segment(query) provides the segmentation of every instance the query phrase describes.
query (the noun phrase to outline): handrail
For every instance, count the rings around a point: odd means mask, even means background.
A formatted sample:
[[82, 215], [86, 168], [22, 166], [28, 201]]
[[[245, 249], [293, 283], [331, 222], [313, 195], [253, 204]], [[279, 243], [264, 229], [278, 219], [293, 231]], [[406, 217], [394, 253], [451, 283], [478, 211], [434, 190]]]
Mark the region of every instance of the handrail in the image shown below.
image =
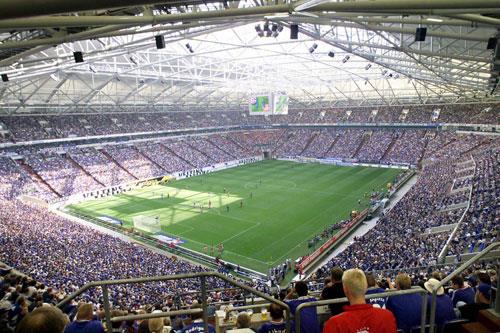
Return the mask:
[[119, 322], [123, 321], [136, 320], [156, 318], [160, 318], [180, 315], [187, 314], [193, 314], [202, 313], [204, 309], [187, 309], [185, 310], [172, 311], [162, 312], [158, 312], [146, 314], [131, 315], [119, 316], [111, 318], [111, 322]]
[[[421, 319], [421, 328], [420, 332], [423, 333], [425, 332], [425, 326], [427, 307], [427, 291], [419, 287], [415, 286], [410, 289], [402, 290], [393, 290], [380, 293], [365, 295], [365, 299], [379, 298], [381, 297], [414, 294], [422, 294]], [[348, 302], [348, 299], [345, 297], [335, 299], [315, 301], [301, 303], [296, 309], [294, 318], [295, 320], [295, 332], [300, 333], [301, 317], [301, 312], [304, 308], [321, 306], [326, 305]]]
[[[98, 281], [91, 282], [86, 284], [76, 291], [72, 293], [61, 301], [56, 306], [60, 308], [89, 289], [96, 287], [102, 287], [103, 294], [106, 325], [110, 329], [112, 322], [119, 321], [118, 317], [111, 318], [110, 312], [110, 305], [108, 291], [108, 286], [115, 285], [154, 282], [185, 279], [192, 278], [199, 278], [201, 287], [202, 308], [205, 332], [208, 332], [208, 323], [206, 277], [215, 277], [227, 282], [239, 288], [243, 289], [260, 297], [272, 303], [277, 304], [285, 309], [287, 319], [286, 324], [286, 329], [287, 333], [291, 333], [290, 319], [291, 317], [290, 308], [287, 304], [268, 295], [220, 273], [212, 271], [188, 273], [183, 274], [136, 278]], [[131, 316], [136, 319], [163, 317], [168, 316], [167, 314], [172, 312], [163, 312], [151, 317], [151, 314], [135, 315]], [[186, 310], [179, 310], [174, 313], [178, 314], [185, 314], [194, 313], [191, 308]]]
[[437, 290], [442, 287], [449, 282], [453, 278], [465, 270], [474, 263], [497, 247], [500, 246], [500, 242], [496, 242], [491, 244], [482, 251], [477, 254], [467, 261], [462, 265], [439, 282], [433, 289], [431, 294], [432, 296], [430, 318], [429, 322], [430, 324], [430, 333], [435, 333], [435, 317], [437, 297]]
[[[469, 210], [472, 200], [472, 196], [474, 185], [473, 183], [470, 187], [470, 190], [467, 205], [462, 215], [458, 221], [454, 229], [448, 238], [446, 242], [438, 256], [438, 261], [442, 263], [445, 259], [449, 246], [451, 242], [455, 237], [466, 215]], [[471, 159], [474, 165], [474, 171], [472, 175], [472, 178], [475, 174], [477, 165], [473, 156], [471, 154]]]

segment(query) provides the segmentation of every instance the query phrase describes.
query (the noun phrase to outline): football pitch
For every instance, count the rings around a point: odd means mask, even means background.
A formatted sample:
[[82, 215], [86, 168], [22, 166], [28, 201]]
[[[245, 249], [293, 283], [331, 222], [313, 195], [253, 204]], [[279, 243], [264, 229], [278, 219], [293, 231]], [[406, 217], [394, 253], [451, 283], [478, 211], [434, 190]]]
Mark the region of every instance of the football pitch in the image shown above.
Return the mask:
[[289, 258], [293, 260], [314, 250], [308, 247], [308, 241], [324, 231], [325, 227], [347, 218], [352, 210], [361, 210], [369, 205], [369, 199], [364, 195], [374, 190], [385, 190], [387, 182], [392, 182], [401, 171], [397, 169], [358, 167], [344, 167], [320, 164], [306, 164], [286, 161], [268, 160], [203, 175], [138, 189], [117, 195], [83, 202], [69, 207], [71, 211], [94, 217], [111, 217], [122, 221], [125, 226], [133, 226], [133, 216], [159, 217], [162, 233], [186, 241], [181, 246], [204, 253], [207, 249], [220, 243], [224, 245], [223, 259], [265, 273], [272, 267]]

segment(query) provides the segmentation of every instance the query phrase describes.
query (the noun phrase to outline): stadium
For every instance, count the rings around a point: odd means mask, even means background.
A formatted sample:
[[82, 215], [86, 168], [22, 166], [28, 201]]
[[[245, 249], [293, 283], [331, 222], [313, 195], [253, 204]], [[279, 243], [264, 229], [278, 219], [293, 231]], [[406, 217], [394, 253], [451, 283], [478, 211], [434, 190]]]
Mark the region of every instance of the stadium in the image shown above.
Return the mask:
[[113, 0], [80, 2], [59, 0], [0, 1], [0, 332], [175, 332], [297, 332], [433, 332], [500, 332], [500, 279], [500, 93], [500, 2], [496, 0], [457, 1], [445, 0], [273, 0]]

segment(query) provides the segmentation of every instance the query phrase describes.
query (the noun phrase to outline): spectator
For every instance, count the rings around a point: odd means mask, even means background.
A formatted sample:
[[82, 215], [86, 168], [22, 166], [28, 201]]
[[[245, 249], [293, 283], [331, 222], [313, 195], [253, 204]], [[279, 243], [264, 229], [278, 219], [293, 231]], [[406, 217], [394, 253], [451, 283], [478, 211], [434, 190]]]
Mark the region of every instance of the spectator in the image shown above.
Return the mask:
[[52, 306], [43, 306], [38, 308], [25, 316], [18, 325], [16, 329], [16, 333], [63, 333], [65, 328], [68, 323], [68, 318], [64, 315], [60, 309]]
[[258, 333], [286, 333], [286, 325], [284, 319], [283, 308], [277, 304], [274, 303], [269, 306], [269, 312], [271, 317], [271, 321], [262, 325], [258, 331]]
[[78, 308], [78, 311], [76, 316], [76, 320], [69, 324], [65, 329], [65, 333], [76, 333], [80, 332], [89, 333], [104, 333], [104, 329], [102, 324], [99, 320], [94, 320], [93, 310], [93, 306], [88, 303], [81, 303]]
[[251, 322], [251, 316], [246, 312], [240, 312], [237, 317], [236, 322], [236, 329], [226, 331], [229, 333], [229, 332], [234, 333], [254, 333], [254, 331], [250, 328]]
[[474, 290], [470, 286], [465, 284], [462, 276], [458, 275], [451, 279], [453, 292], [452, 290], [451, 299], [454, 307], [457, 308], [463, 305], [468, 304], [473, 304], [475, 296]]
[[[377, 285], [374, 275], [370, 273], [371, 274], [366, 274], [368, 288], [366, 293], [367, 295], [381, 293], [385, 292], [385, 290]], [[386, 307], [386, 297], [381, 297], [379, 298], [373, 298], [368, 300], [368, 302], [374, 305], [375, 307], [384, 308]]]
[[[425, 288], [428, 292], [432, 294], [433, 290], [437, 288], [436, 297], [436, 306], [435, 321], [436, 325], [441, 326], [447, 322], [456, 319], [456, 317], [451, 299], [446, 295], [444, 293], [444, 289], [441, 285], [440, 287], [440, 283], [437, 279], [431, 278], [426, 282], [424, 284]], [[428, 295], [429, 313], [431, 308], [432, 300], [432, 295]]]
[[148, 320], [148, 323], [149, 333], [164, 333], [164, 318], [152, 318]]
[[[321, 294], [321, 300], [342, 298], [346, 297], [343, 287], [342, 283], [343, 271], [340, 267], [333, 267], [331, 271], [331, 283], [324, 288]], [[336, 315], [342, 312], [342, 307], [348, 303], [337, 303], [329, 305], [332, 316]]]
[[358, 269], [350, 269], [343, 274], [342, 281], [344, 291], [349, 301], [350, 305], [344, 306], [344, 312], [329, 319], [324, 326], [323, 333], [335, 333], [339, 332], [348, 333], [364, 332], [383, 333], [396, 333], [396, 321], [393, 314], [389, 311], [384, 309], [374, 308], [372, 304], [366, 304], [365, 297], [367, 286], [367, 282], [366, 277], [363, 271]]
[[[295, 287], [291, 289], [289, 293], [285, 299], [285, 302], [289, 305], [291, 314], [295, 315], [296, 310], [299, 305], [303, 303], [309, 302], [316, 301], [316, 298], [308, 296], [308, 288], [307, 283], [302, 281], [295, 282]], [[301, 311], [300, 319], [301, 327], [300, 332], [309, 333], [320, 333], [320, 327], [317, 316], [317, 311], [316, 307], [308, 307]], [[296, 331], [295, 330], [295, 322], [292, 322], [292, 332]], [[293, 299], [294, 296], [297, 296], [297, 298]]]
[[[406, 295], [397, 295], [388, 297], [386, 307], [389, 310], [394, 314], [397, 322], [397, 327], [405, 332], [409, 332], [413, 326], [417, 326], [421, 324], [422, 298], [421, 294], [408, 294]], [[396, 290], [406, 290], [411, 288], [411, 279], [408, 274], [402, 273], [397, 275], [395, 280]]]
[[[202, 318], [203, 314], [204, 313], [200, 312], [198, 313], [194, 313], [190, 315], [192, 322], [191, 324], [185, 327], [181, 330], [181, 333], [200, 333], [205, 332], [204, 328], [205, 324]], [[208, 333], [215, 333], [215, 329], [212, 325], [208, 324]], [[201, 309], [201, 305], [197, 304], [196, 304], [191, 307], [191, 309]]]

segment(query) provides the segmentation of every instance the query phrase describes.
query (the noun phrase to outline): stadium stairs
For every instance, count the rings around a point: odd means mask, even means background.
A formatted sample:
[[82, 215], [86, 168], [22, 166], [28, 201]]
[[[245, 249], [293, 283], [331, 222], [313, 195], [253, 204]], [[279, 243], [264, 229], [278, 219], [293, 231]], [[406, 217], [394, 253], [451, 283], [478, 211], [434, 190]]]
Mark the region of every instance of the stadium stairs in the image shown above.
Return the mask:
[[173, 150], [168, 147], [164, 144], [163, 143], [159, 143], [163, 148], [167, 150], [172, 154], [176, 156], [181, 160], [185, 162], [186, 164], [191, 166], [193, 169], [197, 167], [196, 166], [188, 160], [184, 158], [179, 154], [178, 154]]
[[310, 137], [307, 142], [305, 146], [302, 150], [299, 155], [301, 155], [302, 156], [306, 150], [307, 150], [310, 145], [315, 139], [318, 135], [318, 132], [315, 131]]
[[242, 149], [248, 153], [252, 153], [252, 151], [247, 147], [242, 145], [236, 140], [229, 135], [225, 137], [227, 138], [226, 139]]
[[279, 149], [282, 146], [286, 143], [289, 138], [289, 136], [290, 132], [286, 131], [283, 131], [282, 133], [276, 142], [276, 143], [273, 150], [272, 151], [274, 155]]
[[232, 157], [233, 159], [237, 159], [237, 157], [229, 151], [223, 148], [222, 146], [218, 145], [212, 141], [208, 136], [206, 139], [206, 140], [209, 144], [215, 147], [215, 149], [218, 149], [222, 151], [227, 154], [227, 155]]
[[194, 145], [191, 144], [187, 141], [186, 140], [186, 144], [192, 149], [198, 152], [208, 158], [210, 161], [215, 162], [215, 161], [210, 155], [194, 146]]
[[352, 158], [356, 158], [358, 155], [361, 149], [369, 139], [371, 136], [372, 132], [370, 131], [368, 132], [364, 132], [362, 136], [362, 138], [360, 142], [353, 155], [352, 154]]
[[500, 317], [496, 316], [491, 310], [482, 310], [478, 313], [477, 321], [469, 323], [462, 324], [460, 332], [463, 333], [491, 333], [500, 332]]
[[17, 164], [24, 170], [25, 170], [32, 179], [35, 182], [40, 185], [40, 187], [48, 189], [50, 192], [54, 193], [57, 197], [61, 198], [63, 196], [58, 192], [48, 183], [29, 165], [23, 160], [16, 160]]
[[85, 174], [91, 178], [98, 184], [104, 187], [106, 187], [106, 185], [101, 182], [77, 162], [72, 158], [70, 154], [65, 154], [66, 159], [71, 163], [78, 169], [85, 173]]
[[392, 140], [388, 146], [387, 147], [385, 151], [380, 160], [384, 160], [392, 149], [395, 144], [399, 138], [400, 137], [397, 133], [393, 133]]
[[417, 162], [417, 165], [421, 166], [421, 163], [425, 154], [426, 150], [427, 152], [427, 147], [431, 139], [427, 134], [429, 133], [427, 131], [426, 134], [424, 136], [425, 140], [423, 148]]
[[328, 154], [333, 148], [335, 146], [341, 135], [337, 134], [336, 135], [334, 139], [329, 147], [323, 155], [324, 156], [320, 156], [323, 158], [328, 155]]
[[116, 165], [128, 174], [134, 179], [139, 179], [134, 175], [127, 169], [123, 166], [117, 161], [107, 152], [103, 149], [100, 152], [107, 158], [109, 159], [111, 163], [113, 163]]
[[152, 159], [146, 154], [140, 150], [140, 149], [135, 146], [132, 147], [137, 151], [137, 152], [139, 155], [143, 157], [152, 164], [154, 165], [161, 170], [166, 173], [170, 172], [167, 170], [161, 165]]

